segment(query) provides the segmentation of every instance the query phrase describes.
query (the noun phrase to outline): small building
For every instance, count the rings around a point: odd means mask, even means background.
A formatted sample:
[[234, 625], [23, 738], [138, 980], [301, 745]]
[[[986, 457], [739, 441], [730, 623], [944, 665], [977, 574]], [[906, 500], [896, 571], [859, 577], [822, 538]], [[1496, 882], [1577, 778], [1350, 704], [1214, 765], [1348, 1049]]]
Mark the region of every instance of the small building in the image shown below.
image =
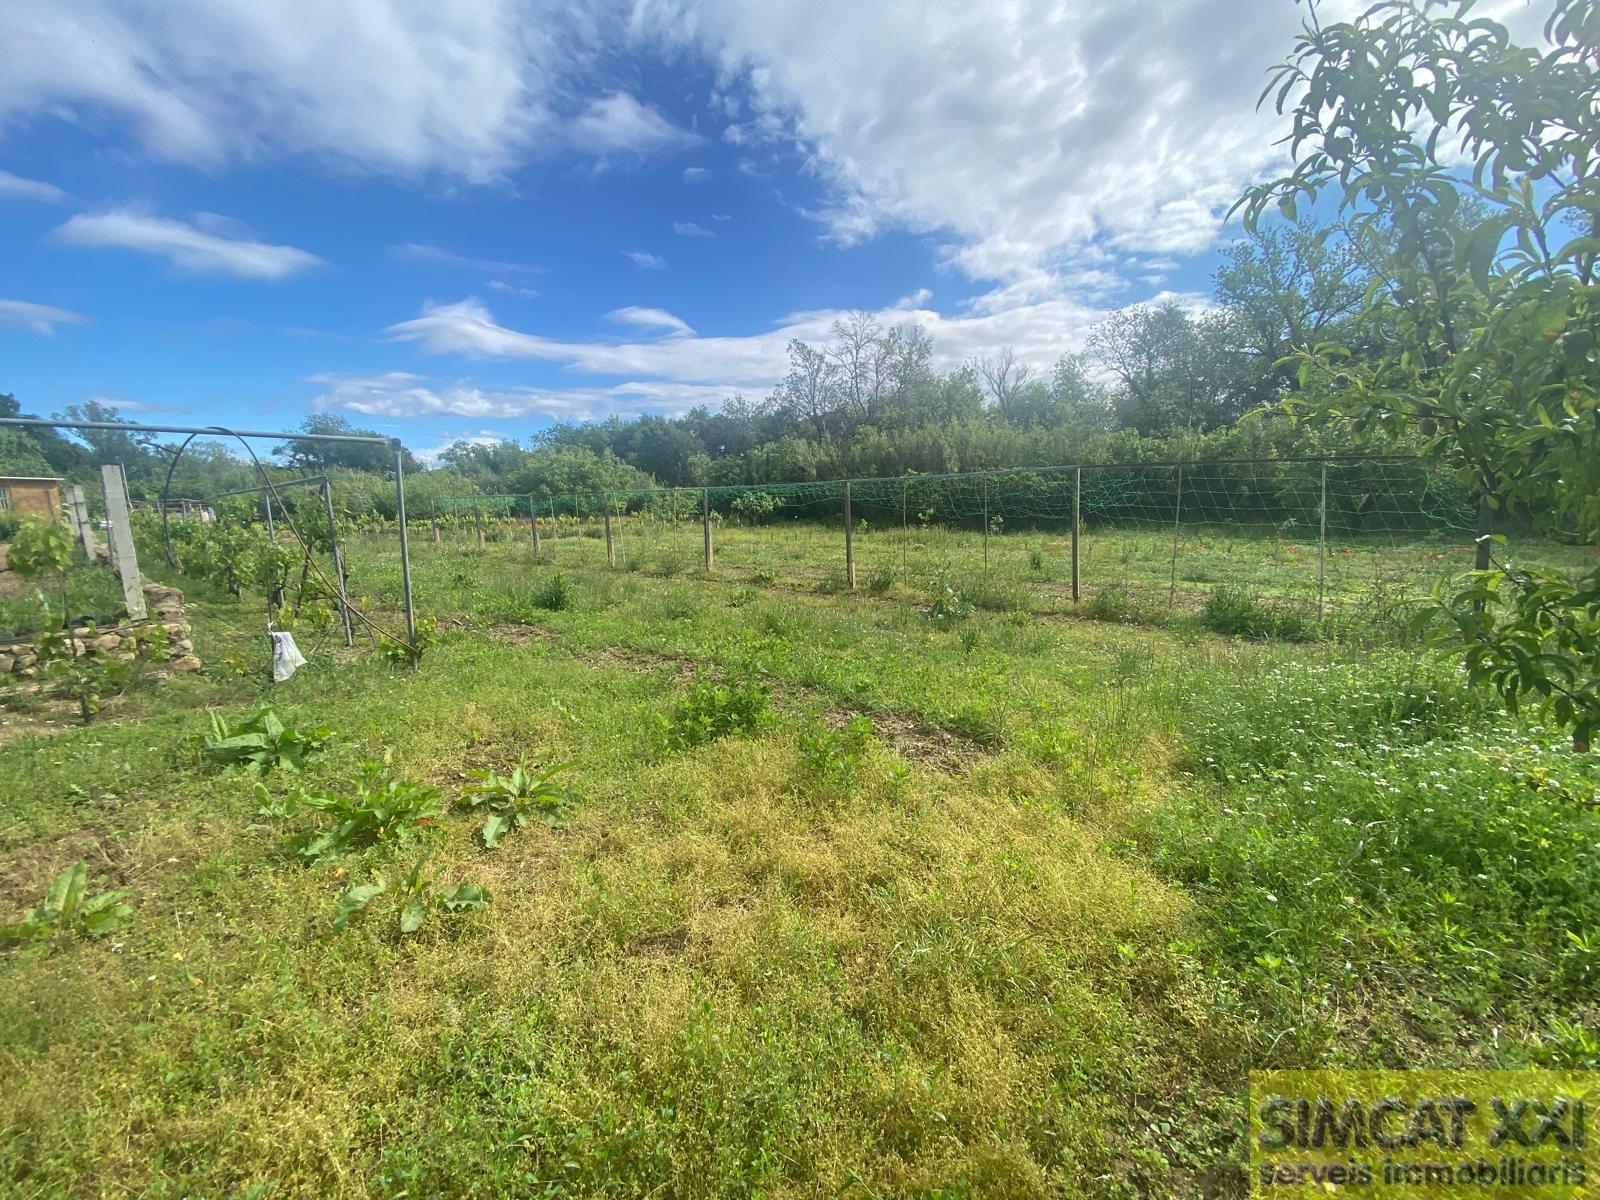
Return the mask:
[[0, 512], [41, 515], [50, 518], [56, 518], [62, 515], [61, 479], [55, 478], [11, 476], [0, 476]]

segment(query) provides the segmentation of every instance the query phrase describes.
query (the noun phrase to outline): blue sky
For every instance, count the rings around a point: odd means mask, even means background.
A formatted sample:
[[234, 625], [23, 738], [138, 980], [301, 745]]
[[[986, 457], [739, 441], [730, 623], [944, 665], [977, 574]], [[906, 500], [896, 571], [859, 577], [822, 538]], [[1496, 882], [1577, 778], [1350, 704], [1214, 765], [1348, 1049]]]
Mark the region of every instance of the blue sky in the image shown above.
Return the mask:
[[1241, 185], [1276, 167], [1278, 122], [1253, 108], [1265, 70], [1288, 50], [1304, 9], [1285, 0], [1102, 0], [1055, 4], [931, 1], [906, 9], [829, 0], [639, 0], [635, 3], [462, 0], [443, 6], [371, 0], [215, 0], [195, 7], [134, 0], [12, 0], [0, 9], [0, 40], [12, 61], [0, 83], [0, 387], [41, 412], [99, 397], [145, 419], [290, 428], [311, 411], [337, 411], [426, 452], [459, 437], [524, 436], [555, 419], [680, 410], [739, 392], [762, 395], [781, 377], [788, 338], [820, 339], [838, 315], [855, 307], [929, 327], [942, 367], [1009, 345], [1037, 369], [1080, 346], [1091, 324], [1118, 305], [1207, 294], [1218, 246], [1237, 234], [1220, 219]]

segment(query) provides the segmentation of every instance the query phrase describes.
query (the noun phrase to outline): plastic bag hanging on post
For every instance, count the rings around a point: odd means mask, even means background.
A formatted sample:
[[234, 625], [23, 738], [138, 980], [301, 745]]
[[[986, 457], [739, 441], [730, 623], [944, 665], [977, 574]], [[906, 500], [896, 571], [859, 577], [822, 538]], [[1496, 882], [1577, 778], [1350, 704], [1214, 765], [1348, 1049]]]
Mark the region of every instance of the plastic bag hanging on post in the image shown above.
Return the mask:
[[270, 635], [272, 642], [272, 654], [271, 673], [273, 683], [281, 683], [291, 678], [298, 668], [306, 664], [307, 659], [300, 653], [291, 633], [286, 631], [272, 631]]

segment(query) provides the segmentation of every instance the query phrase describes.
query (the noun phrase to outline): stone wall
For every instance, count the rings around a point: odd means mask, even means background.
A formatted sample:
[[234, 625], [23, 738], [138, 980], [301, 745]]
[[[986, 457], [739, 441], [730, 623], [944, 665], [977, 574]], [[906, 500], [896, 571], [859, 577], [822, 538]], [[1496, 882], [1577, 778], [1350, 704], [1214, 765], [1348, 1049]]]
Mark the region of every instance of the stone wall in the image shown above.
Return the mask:
[[[190, 626], [184, 613], [182, 591], [146, 581], [143, 588], [148, 615], [147, 620], [106, 627], [78, 626], [71, 631], [72, 652], [76, 656], [101, 656], [127, 663], [149, 658], [153, 645], [159, 645], [158, 627], [165, 635], [170, 656], [162, 665], [169, 671], [192, 672], [201, 669], [201, 662], [194, 654]], [[39, 643], [35, 640], [0, 645], [0, 675], [9, 674], [30, 678], [37, 676], [44, 665], [39, 659]]]

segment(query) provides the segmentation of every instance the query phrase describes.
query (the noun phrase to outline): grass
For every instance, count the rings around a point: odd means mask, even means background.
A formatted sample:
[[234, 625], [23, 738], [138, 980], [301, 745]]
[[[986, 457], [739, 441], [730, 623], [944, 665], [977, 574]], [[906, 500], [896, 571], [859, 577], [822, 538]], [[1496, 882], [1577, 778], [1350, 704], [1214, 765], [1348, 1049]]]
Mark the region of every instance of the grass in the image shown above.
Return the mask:
[[[1400, 655], [1220, 638], [1199, 627], [1042, 620], [999, 602], [941, 623], [912, 604], [655, 573], [576, 569], [546, 540], [542, 565], [520, 543], [418, 552], [417, 592], [441, 629], [417, 673], [327, 646], [270, 700], [287, 725], [337, 735], [293, 777], [265, 780], [274, 800], [293, 788], [347, 795], [361, 763], [386, 754], [389, 775], [439, 789], [447, 814], [325, 861], [301, 866], [283, 821], [261, 819], [254, 776], [210, 762], [199, 748], [209, 706], [237, 720], [262, 699], [259, 612], [187, 582], [204, 676], [125, 696], [93, 726], [0, 748], [0, 923], [36, 902], [62, 867], [85, 860], [93, 891], [123, 890], [134, 911], [111, 939], [0, 951], [0, 1192], [31, 1196], [765, 1195], [1186, 1196], [1243, 1194], [1239, 1133], [1249, 1067], [1334, 1064], [1594, 1065], [1596, 774], [1532, 721], [1506, 719], [1449, 672]], [[562, 829], [535, 822], [486, 851], [481, 816], [457, 804], [481, 769], [572, 763]], [[351, 883], [403, 879], [425, 850], [438, 892], [473, 883], [493, 901], [402, 935], [389, 912], [333, 923]], [[353, 587], [382, 608], [396, 592], [395, 564], [362, 551]], [[557, 569], [568, 575], [563, 608], [530, 603]], [[676, 742], [661, 731], [694, 726], [719, 735]]]

